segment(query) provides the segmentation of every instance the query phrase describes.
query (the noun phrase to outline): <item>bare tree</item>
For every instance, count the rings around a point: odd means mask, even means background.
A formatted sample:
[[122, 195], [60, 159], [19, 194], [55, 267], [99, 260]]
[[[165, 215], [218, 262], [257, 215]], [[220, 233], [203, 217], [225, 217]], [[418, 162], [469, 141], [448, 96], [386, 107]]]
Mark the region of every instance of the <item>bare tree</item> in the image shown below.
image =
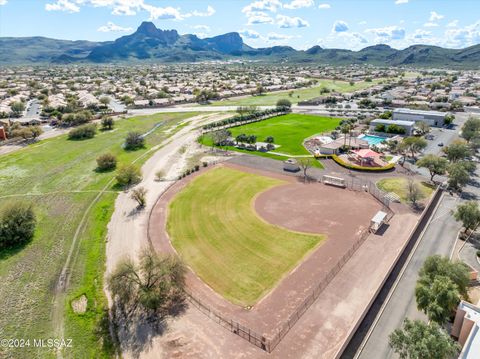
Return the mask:
[[418, 208], [418, 202], [422, 197], [421, 191], [418, 185], [413, 179], [409, 179], [408, 181], [407, 188], [407, 200], [411, 203], [414, 208]]
[[306, 182], [307, 178], [307, 172], [313, 165], [312, 159], [310, 158], [300, 158], [298, 162], [301, 169], [302, 169], [304, 178], [304, 182]]
[[138, 204], [138, 208], [142, 208], [145, 207], [146, 201], [146, 196], [147, 190], [143, 187], [139, 187], [132, 190], [131, 198], [137, 202]]

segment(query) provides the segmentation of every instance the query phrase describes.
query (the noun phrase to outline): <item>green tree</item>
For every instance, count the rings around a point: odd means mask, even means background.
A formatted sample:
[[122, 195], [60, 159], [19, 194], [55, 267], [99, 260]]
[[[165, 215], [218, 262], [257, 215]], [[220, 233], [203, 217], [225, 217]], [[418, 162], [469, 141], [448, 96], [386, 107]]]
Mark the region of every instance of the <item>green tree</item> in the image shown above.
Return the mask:
[[119, 185], [126, 187], [140, 182], [142, 178], [141, 173], [139, 168], [132, 164], [128, 164], [121, 167], [120, 167], [116, 176], [116, 179]]
[[445, 323], [449, 319], [460, 300], [460, 294], [457, 286], [449, 277], [437, 275], [433, 279], [433, 281], [418, 280], [415, 290], [415, 295], [418, 309], [423, 311], [429, 319], [441, 325]]
[[290, 109], [292, 105], [291, 101], [287, 99], [279, 99], [276, 104], [276, 107], [279, 108], [286, 108]]
[[147, 190], [143, 187], [140, 187], [133, 189], [130, 197], [138, 203], [138, 208], [142, 208], [145, 207], [146, 203], [146, 196]]
[[415, 159], [415, 155], [427, 147], [427, 141], [424, 139], [420, 137], [407, 137], [402, 141], [405, 145], [407, 149], [411, 154], [412, 158]]
[[417, 129], [422, 133], [420, 134], [425, 134], [429, 132], [430, 131], [430, 127], [426, 122], [420, 121], [416, 123], [416, 125]]
[[467, 143], [462, 141], [456, 141], [452, 143], [452, 144], [445, 148], [444, 152], [447, 154], [447, 158], [450, 162], [454, 163], [465, 160], [465, 159], [471, 155], [471, 150]]
[[452, 124], [455, 119], [455, 116], [452, 114], [447, 114], [445, 117], [444, 122], [447, 126], [448, 125]]
[[225, 129], [221, 129], [223, 130], [218, 130], [213, 132], [211, 135], [213, 142], [214, 145], [217, 146], [224, 146], [231, 135], [231, 132]]
[[123, 261], [119, 263], [111, 275], [107, 278], [107, 283], [115, 303], [118, 308], [128, 317], [137, 314], [142, 314], [142, 317], [162, 319], [184, 303], [184, 295], [185, 277], [186, 269], [182, 262], [175, 256], [161, 256], [153, 252], [153, 250], [144, 250], [140, 256], [138, 265], [129, 259]]
[[25, 243], [31, 240], [34, 235], [36, 224], [36, 219], [32, 204], [20, 201], [10, 202], [4, 205], [0, 210], [0, 248], [14, 247]]
[[21, 115], [21, 114], [25, 109], [25, 105], [23, 102], [19, 101], [15, 101], [10, 104], [10, 108], [14, 115], [15, 116], [17, 117]]
[[43, 129], [39, 126], [33, 126], [30, 128], [32, 139], [34, 140], [36, 139], [43, 133]]
[[470, 117], [464, 124], [462, 127], [461, 136], [463, 138], [468, 142], [470, 142], [473, 138], [478, 137], [479, 137], [480, 129], [480, 118]]
[[300, 158], [298, 161], [298, 163], [303, 173], [304, 178], [304, 182], [306, 182], [308, 175], [307, 177], [307, 172], [313, 165], [312, 159], [310, 158]]
[[457, 287], [458, 290], [463, 297], [467, 297], [470, 280], [470, 271], [468, 266], [462, 262], [458, 261], [452, 261], [447, 257], [443, 257], [439, 255], [434, 255], [426, 258], [425, 262], [419, 272], [419, 282], [422, 281], [428, 283], [433, 281], [436, 276], [444, 276], [450, 278]]
[[402, 160], [401, 165], [403, 166], [406, 160], [406, 159], [408, 152], [409, 147], [408, 144], [403, 141], [402, 141], [396, 144], [395, 151], [401, 155], [402, 156]]
[[257, 95], [261, 95], [265, 93], [265, 89], [262, 84], [257, 84], [257, 86], [255, 92]]
[[451, 164], [448, 168], [448, 186], [455, 190], [460, 190], [467, 184], [470, 179], [469, 173], [461, 161], [460, 163], [455, 163]]
[[456, 210], [454, 213], [454, 217], [456, 221], [462, 222], [464, 228], [466, 233], [471, 230], [475, 231], [480, 224], [480, 209], [476, 201], [469, 201], [458, 205]]
[[418, 205], [418, 201], [423, 198], [419, 185], [413, 180], [411, 178], [407, 183], [407, 199], [415, 209]]
[[104, 116], [101, 121], [102, 127], [102, 129], [107, 130], [112, 130], [114, 126], [114, 122], [112, 118], [113, 117], [108, 116]]
[[406, 318], [401, 329], [396, 329], [389, 337], [389, 343], [394, 352], [398, 354], [401, 359], [450, 359], [457, 355], [460, 351], [460, 346], [452, 340], [448, 334], [437, 324], [433, 322], [428, 324], [419, 320], [412, 321]]
[[448, 165], [448, 161], [444, 158], [432, 154], [428, 154], [423, 157], [417, 161], [416, 165], [419, 167], [428, 169], [430, 176], [430, 181], [433, 181], [434, 175], [443, 175], [446, 173]]
[[110, 103], [110, 98], [105, 96], [99, 99], [100, 103], [105, 107], [107, 107]]

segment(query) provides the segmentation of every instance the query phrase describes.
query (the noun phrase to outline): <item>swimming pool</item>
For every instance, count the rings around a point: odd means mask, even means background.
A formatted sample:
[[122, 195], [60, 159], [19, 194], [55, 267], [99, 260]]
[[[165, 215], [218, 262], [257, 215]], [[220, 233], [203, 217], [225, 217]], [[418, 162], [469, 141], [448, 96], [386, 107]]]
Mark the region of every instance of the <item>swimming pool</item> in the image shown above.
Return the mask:
[[375, 145], [377, 145], [385, 141], [387, 139], [384, 137], [369, 135], [361, 135], [357, 138], [364, 140], [368, 142], [370, 146]]

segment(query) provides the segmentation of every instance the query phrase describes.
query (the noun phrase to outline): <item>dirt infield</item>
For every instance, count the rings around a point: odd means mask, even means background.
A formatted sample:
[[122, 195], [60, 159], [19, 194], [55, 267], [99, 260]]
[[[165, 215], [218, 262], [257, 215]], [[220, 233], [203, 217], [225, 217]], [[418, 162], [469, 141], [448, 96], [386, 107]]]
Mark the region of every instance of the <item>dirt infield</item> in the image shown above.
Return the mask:
[[339, 245], [343, 242], [349, 242], [349, 238], [355, 238], [361, 231], [365, 230], [370, 220], [379, 209], [378, 203], [371, 195], [365, 192], [357, 192], [317, 183], [311, 184], [292, 183], [288, 185], [275, 187], [259, 195], [255, 202], [255, 208], [258, 214], [266, 221], [285, 228], [296, 231], [327, 234], [330, 240], [334, 240]]
[[[295, 309], [311, 291], [326, 275], [358, 238], [360, 233], [366, 229], [372, 216], [381, 208], [380, 204], [367, 193], [360, 193], [319, 184], [302, 184], [297, 178], [231, 164], [222, 164], [233, 168], [270, 177], [280, 178], [290, 183], [267, 191], [259, 195], [253, 205], [262, 219], [291, 230], [328, 234], [327, 240], [281, 280], [277, 286], [250, 310], [232, 304], [216, 293], [195, 275], [191, 269], [187, 274], [187, 286], [196, 296], [213, 309], [234, 320], [260, 333], [270, 336], [274, 334], [276, 329]], [[168, 205], [172, 198], [195, 177], [205, 171], [205, 169], [176, 183], [162, 195], [152, 210], [149, 226], [150, 240], [157, 252], [170, 253], [175, 251], [171, 245], [165, 228]], [[348, 217], [348, 221], [341, 220]]]

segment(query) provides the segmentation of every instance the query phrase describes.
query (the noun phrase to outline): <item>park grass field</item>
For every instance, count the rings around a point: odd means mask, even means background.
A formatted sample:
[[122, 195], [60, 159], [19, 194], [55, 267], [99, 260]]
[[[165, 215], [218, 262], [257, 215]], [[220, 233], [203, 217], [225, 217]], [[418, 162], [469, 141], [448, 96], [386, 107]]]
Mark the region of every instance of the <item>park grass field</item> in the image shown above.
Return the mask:
[[266, 137], [273, 136], [276, 144], [281, 146], [272, 152], [276, 152], [289, 155], [307, 155], [310, 153], [303, 147], [303, 141], [307, 138], [313, 135], [334, 130], [340, 124], [340, 119], [312, 115], [294, 114], [289, 114], [262, 121], [230, 128], [233, 137], [242, 134], [253, 135], [257, 135], [257, 141], [264, 141]]
[[303, 147], [303, 141], [307, 138], [313, 135], [334, 130], [340, 124], [340, 119], [312, 115], [294, 114], [288, 114], [282, 116], [274, 117], [270, 119], [241, 126], [231, 128], [232, 136], [236, 136], [244, 133], [248, 135], [256, 135], [258, 141], [264, 141], [266, 137], [273, 136], [276, 144], [281, 146], [273, 151], [290, 155], [307, 155], [310, 153]]
[[253, 202], [256, 196], [263, 191], [285, 183], [280, 180], [249, 173], [229, 168], [221, 167], [209, 171], [196, 178], [184, 189], [174, 197], [169, 207], [167, 229], [174, 247], [186, 263], [210, 286], [218, 293], [234, 303], [245, 306], [252, 306], [264, 295], [309, 252], [324, 240], [325, 236], [293, 232], [267, 223], [258, 217], [253, 207]]
[[352, 85], [348, 82], [345, 81], [324, 79], [318, 80], [318, 84], [313, 87], [297, 89], [267, 93], [259, 96], [249, 96], [245, 97], [228, 99], [212, 102], [211, 105], [216, 106], [271, 106], [275, 105], [279, 99], [288, 99], [295, 104], [299, 102], [308, 100], [320, 96], [320, 89], [324, 87], [340, 93], [351, 92], [368, 88], [387, 80], [383, 78], [379, 79], [374, 79], [370, 82], [362, 81], [356, 82]]
[[[377, 182], [377, 187], [382, 190], [386, 192], [392, 192], [398, 195], [403, 203], [408, 201], [408, 178], [401, 178], [386, 178], [382, 179]], [[423, 182], [415, 181], [418, 186], [419, 186], [421, 195], [421, 199], [429, 198], [432, 193], [434, 189]]]
[[[67, 357], [110, 357], [111, 353], [107, 343], [102, 340], [96, 331], [103, 317], [106, 301], [103, 291], [103, 281], [105, 261], [105, 236], [117, 193], [117, 189], [109, 183], [115, 172], [96, 173], [96, 157], [105, 152], [116, 154], [119, 164], [135, 162], [140, 166], [150, 155], [150, 149], [164, 140], [181, 126], [182, 121], [197, 114], [194, 113], [182, 114], [161, 114], [124, 119], [115, 122], [115, 130], [97, 133], [95, 138], [82, 141], [69, 141], [65, 135], [38, 142], [17, 152], [0, 156], [0, 205], [6, 202], [20, 199], [33, 202], [38, 223], [34, 239], [22, 248], [0, 251], [0, 299], [0, 325], [3, 334], [13, 338], [54, 338], [55, 334], [52, 321], [53, 288], [67, 256], [74, 234], [84, 212], [103, 188], [107, 189], [93, 206], [78, 240], [75, 251], [76, 255], [70, 269], [71, 276], [70, 285], [64, 298], [64, 338], [73, 338], [73, 346], [65, 353]], [[133, 152], [124, 151], [121, 146], [127, 133], [133, 131], [145, 133], [160, 122], [164, 124], [146, 137], [147, 147]], [[22, 353], [16, 351], [0, 352], [0, 356], [49, 358], [57, 356], [51, 349], [22, 348]], [[82, 294], [86, 294], [88, 301], [87, 311], [82, 314], [74, 313], [69, 303]]]

